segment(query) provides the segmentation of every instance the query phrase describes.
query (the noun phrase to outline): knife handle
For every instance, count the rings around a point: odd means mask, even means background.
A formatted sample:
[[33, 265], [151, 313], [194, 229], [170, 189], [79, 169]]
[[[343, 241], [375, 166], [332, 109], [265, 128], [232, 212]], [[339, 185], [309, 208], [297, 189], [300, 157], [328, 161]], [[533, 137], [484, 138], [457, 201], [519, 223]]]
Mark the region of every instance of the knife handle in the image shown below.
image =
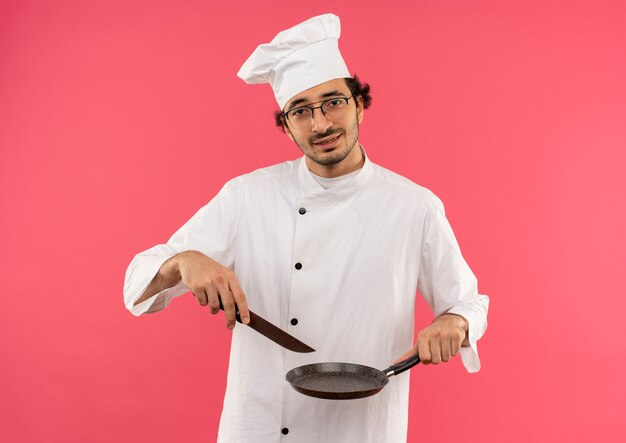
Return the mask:
[[[236, 315], [236, 321], [240, 323], [242, 323], [237, 305], [235, 303]], [[224, 308], [221, 299], [218, 294], [218, 296], [219, 306], [220, 310], [224, 311]], [[251, 311], [250, 313], [252, 314]]]

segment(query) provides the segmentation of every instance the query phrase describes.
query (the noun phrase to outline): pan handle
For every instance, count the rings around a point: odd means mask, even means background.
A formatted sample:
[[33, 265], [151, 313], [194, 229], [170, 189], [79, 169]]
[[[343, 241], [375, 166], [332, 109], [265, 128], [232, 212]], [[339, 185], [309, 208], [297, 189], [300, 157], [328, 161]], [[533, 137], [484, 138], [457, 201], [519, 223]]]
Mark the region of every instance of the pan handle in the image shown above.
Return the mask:
[[417, 353], [412, 356], [404, 360], [397, 364], [393, 365], [386, 369], [382, 371], [389, 377], [395, 375], [397, 375], [411, 368], [421, 362], [419, 355]]

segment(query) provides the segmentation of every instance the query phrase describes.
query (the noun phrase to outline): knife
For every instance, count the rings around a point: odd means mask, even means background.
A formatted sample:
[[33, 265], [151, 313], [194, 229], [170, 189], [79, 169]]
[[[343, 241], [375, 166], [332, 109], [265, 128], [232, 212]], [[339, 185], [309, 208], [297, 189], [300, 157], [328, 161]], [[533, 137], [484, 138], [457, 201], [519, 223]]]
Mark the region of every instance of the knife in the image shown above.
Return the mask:
[[[314, 352], [315, 350], [263, 318], [249, 310], [250, 318], [250, 322], [246, 325], [283, 347], [294, 352], [307, 353]], [[240, 317], [238, 308], [236, 306], [236, 319], [238, 322], [243, 324]], [[221, 300], [219, 300], [220, 304], [220, 309], [224, 310]]]

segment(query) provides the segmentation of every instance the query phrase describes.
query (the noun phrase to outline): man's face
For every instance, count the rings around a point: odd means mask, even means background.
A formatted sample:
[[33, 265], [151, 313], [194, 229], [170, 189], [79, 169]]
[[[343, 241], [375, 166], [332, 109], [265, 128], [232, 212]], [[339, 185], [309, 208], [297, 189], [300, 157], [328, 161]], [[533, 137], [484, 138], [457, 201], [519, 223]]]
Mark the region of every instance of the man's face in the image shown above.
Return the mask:
[[[300, 129], [294, 128], [287, 118], [285, 130], [287, 134], [298, 146], [303, 153], [312, 161], [322, 166], [331, 167], [339, 164], [349, 156], [358, 139], [358, 125], [363, 121], [363, 108], [360, 97], [356, 100], [353, 98], [348, 101], [346, 112], [342, 114], [340, 118], [334, 117], [330, 121], [319, 109], [315, 109], [310, 124]], [[344, 79], [335, 79], [306, 90], [290, 99], [283, 111], [286, 112], [292, 109], [313, 104], [312, 106], [320, 106], [322, 101], [336, 97], [350, 97], [351, 93]]]

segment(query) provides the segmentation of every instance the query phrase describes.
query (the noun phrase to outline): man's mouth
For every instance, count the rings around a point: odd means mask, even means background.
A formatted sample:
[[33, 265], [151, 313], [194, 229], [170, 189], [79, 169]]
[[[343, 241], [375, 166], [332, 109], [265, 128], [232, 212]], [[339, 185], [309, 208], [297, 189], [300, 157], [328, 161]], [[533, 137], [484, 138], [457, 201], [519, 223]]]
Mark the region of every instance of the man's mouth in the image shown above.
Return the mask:
[[315, 145], [324, 148], [333, 147], [337, 143], [339, 139], [342, 134], [337, 134], [339, 135], [333, 135], [329, 137], [327, 137], [319, 141], [312, 143]]

